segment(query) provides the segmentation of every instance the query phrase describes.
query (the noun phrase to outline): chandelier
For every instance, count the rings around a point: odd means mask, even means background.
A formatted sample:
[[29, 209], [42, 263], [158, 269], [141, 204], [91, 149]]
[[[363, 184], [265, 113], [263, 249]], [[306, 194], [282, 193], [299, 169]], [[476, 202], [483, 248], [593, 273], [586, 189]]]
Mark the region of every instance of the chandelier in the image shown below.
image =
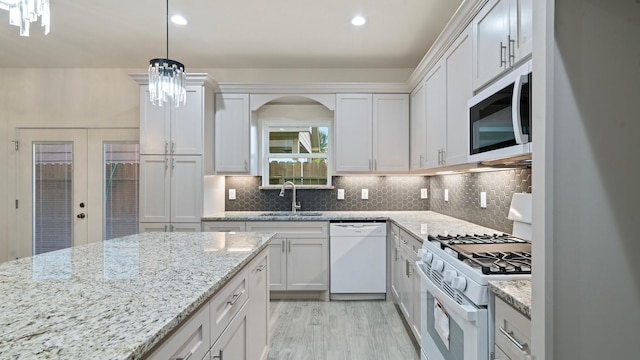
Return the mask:
[[11, 25], [20, 26], [20, 36], [29, 36], [30, 23], [37, 20], [38, 17], [41, 17], [41, 24], [45, 29], [45, 35], [49, 33], [50, 16], [49, 13], [49, 0], [0, 0], [0, 9], [9, 10], [9, 21]]
[[158, 58], [150, 60], [149, 64], [148, 75], [150, 99], [154, 105], [161, 106], [165, 103], [171, 102], [177, 107], [186, 103], [186, 79], [185, 68], [183, 64], [177, 61], [169, 59], [169, 19], [168, 0], [166, 0], [166, 58]]

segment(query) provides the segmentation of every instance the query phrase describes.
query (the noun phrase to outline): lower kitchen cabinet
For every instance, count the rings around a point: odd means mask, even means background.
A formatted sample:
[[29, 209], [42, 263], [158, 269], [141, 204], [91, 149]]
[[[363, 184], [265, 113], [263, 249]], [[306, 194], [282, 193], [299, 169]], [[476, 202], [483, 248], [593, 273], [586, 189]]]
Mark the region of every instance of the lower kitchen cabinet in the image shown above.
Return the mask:
[[247, 348], [254, 345], [248, 342], [249, 336], [248, 337], [249, 328], [247, 324], [248, 320], [248, 304], [245, 304], [236, 315], [224, 331], [213, 345], [211, 349], [211, 359], [220, 360], [238, 360], [249, 359]]
[[391, 240], [390, 238], [391, 253], [392, 255], [390, 267], [391, 277], [391, 290], [393, 301], [396, 303], [400, 303], [400, 294], [402, 290], [403, 262], [401, 261], [400, 248], [399, 241], [400, 243], [400, 230], [398, 226], [394, 224], [391, 224], [390, 231]]
[[494, 359], [499, 360], [531, 360], [531, 320], [498, 297], [495, 297], [495, 331], [494, 335], [495, 343], [495, 350]]
[[[420, 283], [420, 279], [416, 268], [417, 252], [422, 246], [421, 242], [403, 230], [397, 229], [399, 234], [397, 245], [394, 244], [394, 252], [392, 260], [392, 279], [391, 288], [398, 306], [415, 339], [419, 342], [421, 337], [420, 330], [421, 330]], [[394, 235], [394, 229], [392, 224], [392, 238]]]
[[202, 232], [245, 232], [245, 221], [202, 221]]
[[249, 330], [248, 337], [248, 342], [250, 345], [248, 349], [248, 358], [253, 360], [266, 359], [269, 351], [269, 338], [268, 334], [269, 326], [269, 285], [268, 280], [269, 266], [269, 259], [268, 252], [264, 252], [253, 261], [249, 268], [249, 293], [250, 300], [249, 304], [248, 325]]
[[269, 267], [269, 288], [270, 292], [279, 291], [307, 291], [324, 292], [328, 291], [329, 267], [328, 228], [328, 222], [276, 221], [269, 221], [265, 222], [246, 222], [246, 231], [271, 232], [278, 233], [271, 241], [269, 247], [270, 262]]
[[200, 232], [202, 227], [201, 223], [139, 223], [139, 233], [150, 232]]

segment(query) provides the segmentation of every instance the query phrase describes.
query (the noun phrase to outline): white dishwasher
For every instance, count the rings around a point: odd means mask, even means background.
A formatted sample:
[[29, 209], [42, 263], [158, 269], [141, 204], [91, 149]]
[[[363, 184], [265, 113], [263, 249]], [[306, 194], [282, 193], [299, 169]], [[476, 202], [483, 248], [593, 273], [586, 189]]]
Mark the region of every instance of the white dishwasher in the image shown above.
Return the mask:
[[386, 250], [387, 246], [386, 235], [386, 222], [341, 222], [330, 224], [330, 300], [360, 300], [385, 299], [387, 282], [386, 275], [386, 265], [387, 261]]

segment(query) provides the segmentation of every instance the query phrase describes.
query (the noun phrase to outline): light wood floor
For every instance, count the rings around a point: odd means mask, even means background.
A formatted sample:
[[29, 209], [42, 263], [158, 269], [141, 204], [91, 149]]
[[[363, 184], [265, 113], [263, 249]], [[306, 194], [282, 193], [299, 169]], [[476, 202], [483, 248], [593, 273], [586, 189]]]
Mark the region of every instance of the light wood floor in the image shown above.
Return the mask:
[[399, 360], [405, 359], [420, 360], [419, 351], [411, 340], [393, 303], [384, 301], [272, 301], [270, 307], [270, 323], [271, 349], [268, 360], [357, 360], [388, 359]]

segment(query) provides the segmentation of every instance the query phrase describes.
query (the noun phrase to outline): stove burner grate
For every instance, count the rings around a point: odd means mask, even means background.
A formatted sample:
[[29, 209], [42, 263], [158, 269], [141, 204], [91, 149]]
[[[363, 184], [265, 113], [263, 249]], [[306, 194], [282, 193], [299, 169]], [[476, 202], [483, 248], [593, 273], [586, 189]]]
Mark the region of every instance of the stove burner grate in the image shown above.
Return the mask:
[[531, 274], [531, 252], [480, 252], [478, 253], [459, 253], [458, 258], [471, 266], [480, 268], [483, 274]]

